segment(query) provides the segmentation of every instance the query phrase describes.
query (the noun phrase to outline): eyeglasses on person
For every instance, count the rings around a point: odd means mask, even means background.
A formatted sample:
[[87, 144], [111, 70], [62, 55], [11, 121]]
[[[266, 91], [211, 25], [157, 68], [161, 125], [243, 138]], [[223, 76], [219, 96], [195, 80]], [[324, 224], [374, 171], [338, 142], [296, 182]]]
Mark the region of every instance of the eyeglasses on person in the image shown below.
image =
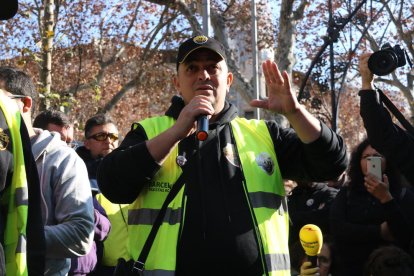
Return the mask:
[[7, 96], [11, 99], [20, 99], [28, 97], [24, 95], [12, 94], [13, 95], [9, 95]]
[[100, 133], [97, 133], [88, 137], [87, 139], [93, 139], [97, 141], [104, 141], [109, 137], [112, 142], [117, 141], [119, 137], [118, 134], [114, 133], [98, 132]]

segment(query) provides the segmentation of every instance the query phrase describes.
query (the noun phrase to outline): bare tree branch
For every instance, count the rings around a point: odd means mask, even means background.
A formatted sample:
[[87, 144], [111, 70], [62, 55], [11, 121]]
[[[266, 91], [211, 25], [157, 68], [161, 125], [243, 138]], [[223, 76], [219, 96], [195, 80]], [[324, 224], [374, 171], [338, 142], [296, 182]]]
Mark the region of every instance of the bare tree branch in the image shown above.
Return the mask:
[[[108, 67], [112, 65], [122, 54], [125, 50], [125, 46], [127, 43], [128, 38], [138, 14], [140, 5], [142, 4], [140, 0], [136, 5], [132, 18], [123, 36], [122, 46], [110, 57], [106, 61], [104, 58], [103, 48], [104, 42], [103, 28], [105, 19], [101, 21], [99, 30], [101, 35], [100, 36], [98, 44], [96, 48], [97, 49], [98, 63], [101, 66], [93, 81], [86, 83], [82, 84], [78, 84], [68, 89], [65, 93], [76, 96], [78, 92], [91, 87], [95, 85], [99, 85], [102, 81], [105, 73]], [[80, 80], [80, 72], [81, 68], [80, 68], [78, 77]], [[82, 58], [79, 55], [80, 63]]]
[[[150, 55], [156, 52], [159, 46], [165, 38], [168, 33], [169, 32], [165, 32], [161, 39], [159, 40], [157, 46], [151, 47], [152, 43], [158, 36], [161, 30], [172, 21], [176, 18], [175, 17], [169, 18], [166, 22], [162, 22], [162, 17], [155, 28], [152, 32], [152, 36], [148, 41], [145, 49], [140, 60], [140, 64], [137, 65], [137, 68], [141, 68], [137, 74], [137, 76], [125, 84], [105, 106], [101, 110], [101, 112], [105, 113], [113, 109], [114, 107], [122, 98], [128, 91], [136, 87], [141, 81], [145, 71], [144, 68], [144, 64], [147, 60]], [[164, 15], [168, 11], [168, 7], [166, 6], [163, 13]]]
[[293, 20], [298, 21], [302, 19], [303, 19], [306, 7], [311, 3], [306, 0], [302, 0], [298, 7], [293, 13]]

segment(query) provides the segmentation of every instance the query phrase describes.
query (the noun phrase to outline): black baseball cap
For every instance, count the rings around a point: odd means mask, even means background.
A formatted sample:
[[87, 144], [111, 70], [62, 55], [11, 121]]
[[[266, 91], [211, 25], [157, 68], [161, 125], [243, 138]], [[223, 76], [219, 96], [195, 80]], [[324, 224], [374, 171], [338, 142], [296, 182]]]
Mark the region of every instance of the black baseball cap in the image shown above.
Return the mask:
[[18, 1], [16, 0], [2, 0], [0, 6], [1, 4], [0, 13], [0, 20], [6, 20], [11, 18], [17, 13], [18, 7]]
[[180, 45], [178, 50], [177, 61], [177, 71], [179, 64], [184, 63], [188, 56], [196, 50], [202, 48], [208, 49], [213, 51], [223, 58], [223, 60], [226, 60], [226, 56], [224, 46], [219, 42], [213, 38], [208, 37], [203, 35], [198, 35], [187, 40]]

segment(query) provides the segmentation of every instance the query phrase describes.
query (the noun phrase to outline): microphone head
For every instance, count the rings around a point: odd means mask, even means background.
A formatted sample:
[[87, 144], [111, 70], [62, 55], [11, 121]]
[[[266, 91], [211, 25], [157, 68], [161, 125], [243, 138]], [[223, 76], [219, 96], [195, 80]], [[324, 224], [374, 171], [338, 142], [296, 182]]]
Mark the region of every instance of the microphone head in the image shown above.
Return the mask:
[[18, 1], [16, 0], [5, 0], [7, 1], [2, 1], [1, 5], [0, 14], [0, 20], [6, 20], [11, 18], [17, 13], [18, 7]]
[[204, 141], [206, 140], [208, 136], [209, 120], [207, 116], [206, 115], [202, 115], [197, 118], [197, 127], [196, 136], [199, 141]]
[[208, 133], [203, 131], [199, 132], [198, 132], [196, 136], [199, 141], [205, 141], [207, 139], [208, 135]]
[[320, 253], [322, 247], [323, 241], [323, 236], [321, 231], [319, 227], [313, 224], [307, 224], [302, 227], [299, 233], [299, 237], [301, 244], [305, 251], [306, 255], [311, 256], [315, 256]]

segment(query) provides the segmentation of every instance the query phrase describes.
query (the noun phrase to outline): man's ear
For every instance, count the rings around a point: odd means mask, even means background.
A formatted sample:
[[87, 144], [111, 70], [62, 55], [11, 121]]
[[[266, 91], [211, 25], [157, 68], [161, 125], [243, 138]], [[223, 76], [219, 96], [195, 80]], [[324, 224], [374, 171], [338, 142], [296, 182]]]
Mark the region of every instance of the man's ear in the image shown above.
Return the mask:
[[172, 80], [176, 90], [177, 90], [177, 93], [178, 91], [181, 96], [180, 88], [180, 84], [178, 78], [178, 73], [175, 75], [174, 76]]
[[233, 80], [233, 74], [230, 72], [228, 72], [227, 79], [227, 92], [229, 92], [230, 88], [231, 84], [232, 86]]

